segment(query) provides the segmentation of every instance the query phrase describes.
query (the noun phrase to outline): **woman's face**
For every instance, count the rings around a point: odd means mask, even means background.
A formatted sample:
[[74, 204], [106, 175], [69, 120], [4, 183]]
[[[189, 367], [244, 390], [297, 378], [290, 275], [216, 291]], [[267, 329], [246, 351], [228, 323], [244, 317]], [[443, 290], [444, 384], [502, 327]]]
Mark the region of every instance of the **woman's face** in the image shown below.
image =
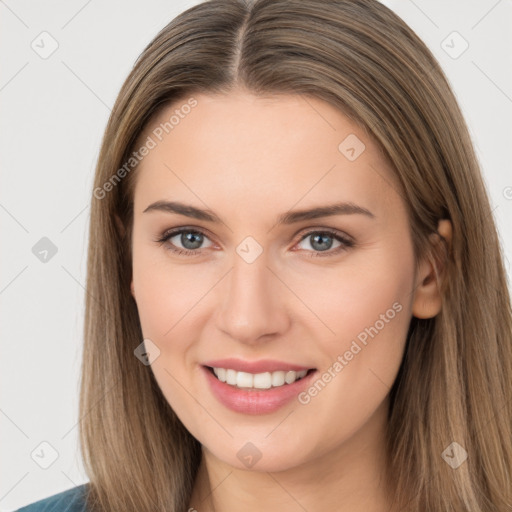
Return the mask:
[[383, 430], [387, 411], [387, 397], [401, 363], [417, 285], [407, 214], [389, 165], [367, 134], [339, 111], [321, 100], [297, 95], [261, 98], [240, 91], [226, 95], [194, 95], [161, 112], [140, 140], [148, 149], [140, 165], [134, 200], [133, 257], [133, 290], [150, 359], [157, 356], [150, 366], [162, 392], [187, 429], [213, 456], [234, 467], [268, 471], [285, 470], [324, 455], [346, 452], [355, 439], [363, 440]]

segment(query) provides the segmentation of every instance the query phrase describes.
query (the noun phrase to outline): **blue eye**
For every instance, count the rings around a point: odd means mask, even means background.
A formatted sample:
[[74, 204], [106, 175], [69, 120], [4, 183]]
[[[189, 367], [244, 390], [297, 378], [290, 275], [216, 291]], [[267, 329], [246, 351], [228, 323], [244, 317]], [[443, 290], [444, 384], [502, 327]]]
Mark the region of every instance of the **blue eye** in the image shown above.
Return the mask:
[[[191, 256], [199, 254], [200, 245], [203, 243], [204, 239], [208, 239], [205, 234], [199, 231], [190, 229], [181, 228], [170, 232], [164, 233], [162, 237], [156, 241], [162, 244], [168, 242], [170, 243], [169, 250], [178, 254], [190, 255]], [[176, 247], [175, 243], [171, 242], [171, 238], [179, 237], [179, 243], [184, 247]]]
[[[180, 228], [165, 232], [155, 242], [162, 244], [167, 244], [166, 249], [179, 255], [194, 256], [200, 255], [203, 249], [211, 246], [212, 244], [206, 247], [202, 246], [205, 240], [210, 240], [201, 230], [186, 228]], [[354, 241], [334, 230], [329, 229], [323, 230], [310, 231], [303, 235], [298, 244], [310, 238], [310, 245], [314, 250], [305, 250], [309, 252], [311, 257], [326, 256], [333, 256], [354, 246]], [[338, 242], [339, 245], [332, 251], [333, 240]], [[170, 241], [174, 238], [178, 238], [175, 242]], [[181, 247], [175, 244], [181, 244]]]
[[[326, 231], [311, 231], [305, 234], [301, 239], [299, 243], [309, 239], [310, 246], [315, 250], [309, 255], [313, 257], [324, 256], [331, 256], [335, 254], [338, 254], [342, 251], [346, 250], [354, 245], [353, 241], [332, 230], [328, 230]], [[337, 241], [340, 244], [335, 249], [331, 251], [333, 244], [333, 240]]]

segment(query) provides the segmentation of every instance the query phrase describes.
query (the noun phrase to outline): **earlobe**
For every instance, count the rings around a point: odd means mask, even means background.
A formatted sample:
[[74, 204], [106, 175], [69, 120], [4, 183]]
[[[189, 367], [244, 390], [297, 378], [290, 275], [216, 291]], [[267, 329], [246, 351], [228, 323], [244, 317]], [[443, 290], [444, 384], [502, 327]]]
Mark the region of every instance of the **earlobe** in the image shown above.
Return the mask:
[[[452, 225], [449, 220], [444, 219], [439, 222], [437, 234], [431, 235], [432, 241], [432, 253], [435, 259], [435, 262], [428, 258], [424, 260], [418, 273], [412, 308], [412, 315], [418, 318], [425, 319], [434, 317], [440, 312], [442, 305], [442, 296], [439, 288], [441, 279], [446, 278], [444, 271], [446, 264], [446, 259], [451, 252], [452, 230]], [[446, 242], [446, 248], [442, 247]]]

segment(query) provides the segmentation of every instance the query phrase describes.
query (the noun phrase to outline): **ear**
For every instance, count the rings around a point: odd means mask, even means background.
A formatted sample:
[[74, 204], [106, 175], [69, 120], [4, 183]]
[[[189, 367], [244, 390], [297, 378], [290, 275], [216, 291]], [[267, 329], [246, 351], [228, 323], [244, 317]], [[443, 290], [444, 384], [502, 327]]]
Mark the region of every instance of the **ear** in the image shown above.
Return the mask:
[[447, 245], [446, 250], [449, 255], [451, 249], [452, 235], [452, 225], [449, 220], [445, 219], [439, 221], [437, 233], [431, 234], [432, 246], [432, 253], [435, 258], [435, 263], [429, 258], [425, 258], [420, 267], [415, 285], [415, 290], [412, 309], [413, 316], [423, 319], [431, 318], [435, 316], [440, 312], [442, 305], [442, 298], [437, 277], [441, 276], [446, 263], [445, 258], [445, 248], [441, 246], [444, 244], [442, 237], [446, 240]]

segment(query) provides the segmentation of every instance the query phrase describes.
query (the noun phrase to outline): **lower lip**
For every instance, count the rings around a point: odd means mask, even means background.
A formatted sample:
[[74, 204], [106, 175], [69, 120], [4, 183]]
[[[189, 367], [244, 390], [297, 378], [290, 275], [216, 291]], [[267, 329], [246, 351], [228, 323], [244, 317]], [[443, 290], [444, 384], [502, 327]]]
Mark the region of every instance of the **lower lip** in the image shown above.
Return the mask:
[[291, 384], [285, 384], [282, 386], [261, 390], [244, 390], [220, 381], [215, 376], [207, 367], [201, 366], [211, 390], [219, 402], [231, 410], [237, 412], [245, 414], [263, 414], [275, 412], [298, 396], [298, 394], [306, 388], [316, 373], [316, 370]]

